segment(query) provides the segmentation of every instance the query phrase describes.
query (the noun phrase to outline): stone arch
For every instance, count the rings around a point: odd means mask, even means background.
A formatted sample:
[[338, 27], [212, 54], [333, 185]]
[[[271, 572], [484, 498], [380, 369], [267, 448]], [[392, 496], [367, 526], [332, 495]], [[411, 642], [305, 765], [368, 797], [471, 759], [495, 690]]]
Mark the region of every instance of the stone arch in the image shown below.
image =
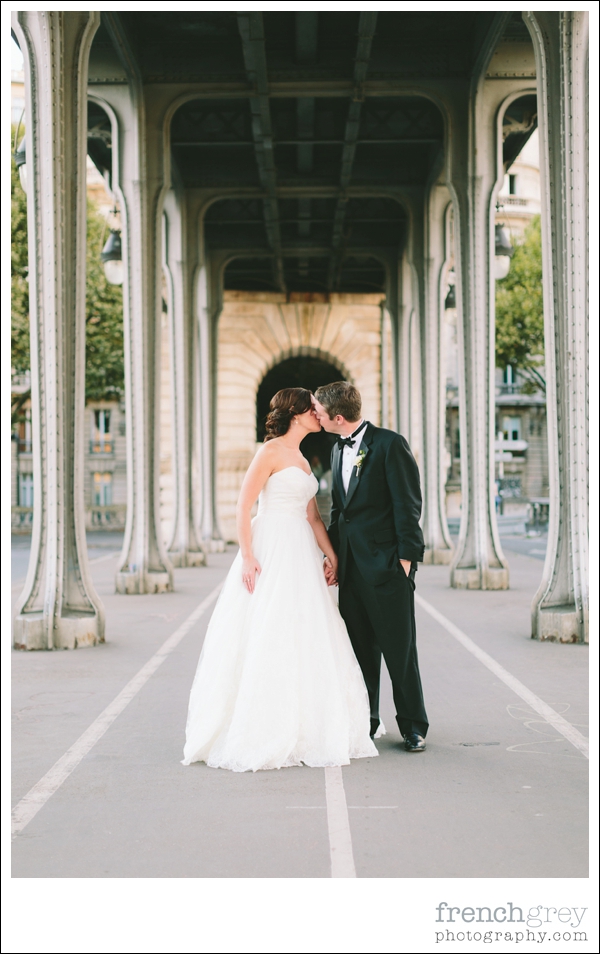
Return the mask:
[[342, 377], [352, 381], [361, 391], [365, 416], [376, 424], [381, 422], [381, 312], [382, 294], [331, 294], [328, 301], [325, 295], [226, 291], [217, 329], [217, 508], [224, 539], [235, 540], [235, 507], [243, 476], [256, 450], [256, 399], [259, 385], [269, 371], [284, 360], [303, 355], [317, 357], [339, 369]]

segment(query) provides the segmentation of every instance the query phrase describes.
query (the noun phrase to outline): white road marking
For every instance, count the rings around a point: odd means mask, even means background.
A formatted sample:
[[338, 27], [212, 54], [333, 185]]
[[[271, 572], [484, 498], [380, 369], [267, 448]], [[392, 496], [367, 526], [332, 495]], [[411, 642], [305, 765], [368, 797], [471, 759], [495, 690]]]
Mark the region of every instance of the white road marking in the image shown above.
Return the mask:
[[73, 745], [29, 791], [18, 803], [12, 811], [12, 836], [20, 833], [64, 782], [161, 665], [215, 600], [224, 584], [220, 583], [194, 610], [182, 624], [171, 635]]
[[331, 878], [356, 878], [356, 874], [353, 853], [347, 806], [341, 766], [325, 767], [326, 801], [331, 863]]
[[541, 699], [514, 676], [434, 607], [415, 592], [415, 601], [459, 642], [467, 650], [512, 690], [558, 732], [562, 735], [589, 760], [589, 741], [577, 729], [550, 706]]

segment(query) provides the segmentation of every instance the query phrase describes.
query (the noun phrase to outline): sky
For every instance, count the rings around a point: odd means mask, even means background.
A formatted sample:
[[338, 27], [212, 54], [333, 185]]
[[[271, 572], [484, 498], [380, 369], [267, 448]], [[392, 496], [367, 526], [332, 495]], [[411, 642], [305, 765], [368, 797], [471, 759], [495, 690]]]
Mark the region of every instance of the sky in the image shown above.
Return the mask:
[[22, 54], [17, 45], [11, 36], [11, 70], [20, 71], [23, 69], [23, 58]]

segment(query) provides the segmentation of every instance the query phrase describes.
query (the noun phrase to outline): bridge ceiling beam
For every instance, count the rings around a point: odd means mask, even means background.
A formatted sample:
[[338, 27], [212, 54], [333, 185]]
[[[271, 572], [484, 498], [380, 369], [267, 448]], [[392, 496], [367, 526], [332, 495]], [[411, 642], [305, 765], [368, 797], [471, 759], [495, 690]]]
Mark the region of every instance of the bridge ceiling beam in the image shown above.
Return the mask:
[[238, 25], [242, 44], [244, 63], [250, 82], [254, 85], [257, 95], [250, 100], [252, 116], [252, 130], [257, 164], [261, 183], [267, 193], [263, 205], [265, 225], [268, 239], [274, 253], [274, 267], [276, 283], [282, 291], [286, 291], [283, 264], [282, 248], [276, 188], [276, 174], [274, 160], [273, 132], [271, 123], [263, 16], [261, 12], [251, 12], [238, 14]]
[[353, 82], [355, 92], [349, 106], [345, 132], [341, 166], [340, 187], [342, 194], [338, 199], [333, 221], [332, 252], [328, 277], [328, 284], [331, 289], [335, 286], [341, 258], [344, 223], [348, 201], [345, 191], [350, 184], [359, 133], [361, 109], [364, 98], [362, 88], [367, 76], [369, 59], [378, 16], [377, 12], [361, 12], [358, 29], [358, 42], [354, 62]]
[[[297, 140], [279, 140], [278, 145], [297, 145], [297, 170], [299, 174], [312, 174], [314, 167], [315, 124], [315, 97], [299, 97], [296, 101]], [[318, 21], [318, 12], [314, 11], [295, 12], [295, 50], [297, 64], [304, 66], [314, 66], [317, 59]], [[310, 236], [311, 224], [311, 197], [303, 196], [297, 200], [298, 210], [297, 232], [300, 237]], [[303, 267], [303, 272], [309, 273], [307, 267]]]
[[[347, 269], [342, 262], [355, 249], [374, 242], [402, 252], [408, 232], [397, 204], [428, 184], [441, 166], [444, 135], [443, 117], [428, 95], [468, 83], [479, 68], [478, 53], [484, 38], [518, 45], [511, 54], [520, 71], [529, 37], [520, 15], [488, 12], [451, 13], [329, 11], [303, 10], [289, 11], [122, 12], [117, 16], [121, 32], [115, 41], [114, 14], [103, 14], [92, 57], [91, 88], [137, 70], [136, 82], [165, 104], [185, 96], [171, 123], [172, 170], [178, 169], [184, 190], [218, 199], [206, 216], [206, 245], [210, 253], [237, 247], [271, 249], [276, 288], [295, 287], [288, 271], [289, 251], [330, 247], [328, 287], [338, 289]], [[510, 126], [503, 130], [505, 160], [533, 129], [534, 112], [509, 114]], [[90, 154], [104, 169], [111, 148], [96, 117], [90, 114]], [[245, 199], [253, 200], [252, 214], [226, 204]], [[310, 286], [311, 270], [305, 260], [302, 288]]]

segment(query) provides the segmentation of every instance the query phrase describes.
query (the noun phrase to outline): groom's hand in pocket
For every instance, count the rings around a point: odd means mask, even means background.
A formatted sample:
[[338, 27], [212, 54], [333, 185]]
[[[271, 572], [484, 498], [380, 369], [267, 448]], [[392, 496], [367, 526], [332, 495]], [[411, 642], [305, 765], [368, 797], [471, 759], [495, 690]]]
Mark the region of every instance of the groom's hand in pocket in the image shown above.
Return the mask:
[[406, 575], [409, 576], [411, 569], [411, 561], [400, 559], [399, 561]]

